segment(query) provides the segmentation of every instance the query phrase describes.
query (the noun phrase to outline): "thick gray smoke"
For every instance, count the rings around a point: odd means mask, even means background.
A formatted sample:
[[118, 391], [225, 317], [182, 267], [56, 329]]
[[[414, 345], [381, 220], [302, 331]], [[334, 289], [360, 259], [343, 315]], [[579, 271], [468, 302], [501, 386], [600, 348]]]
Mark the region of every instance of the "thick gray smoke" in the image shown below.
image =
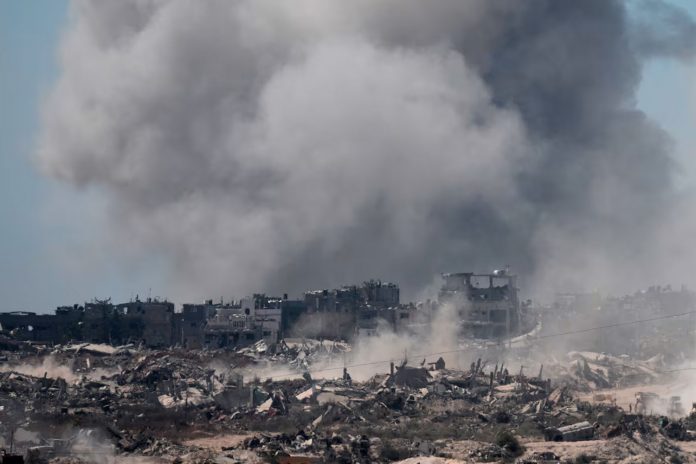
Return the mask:
[[652, 259], [644, 244], [652, 239], [672, 196], [673, 165], [667, 135], [634, 106], [643, 58], [655, 56], [691, 57], [695, 47], [694, 22], [677, 9], [657, 1], [636, 2], [629, 7], [616, 1], [402, 0], [195, 1], [121, 0], [112, 2], [74, 1], [62, 48], [62, 74], [46, 105], [38, 159], [45, 173], [78, 186], [94, 186], [106, 195], [111, 216], [109, 246], [133, 249], [167, 259], [178, 297], [246, 293], [261, 289], [294, 292], [376, 277], [396, 280], [416, 292], [441, 271], [490, 268], [506, 264], [545, 283], [562, 274], [572, 282], [588, 270], [596, 280]]

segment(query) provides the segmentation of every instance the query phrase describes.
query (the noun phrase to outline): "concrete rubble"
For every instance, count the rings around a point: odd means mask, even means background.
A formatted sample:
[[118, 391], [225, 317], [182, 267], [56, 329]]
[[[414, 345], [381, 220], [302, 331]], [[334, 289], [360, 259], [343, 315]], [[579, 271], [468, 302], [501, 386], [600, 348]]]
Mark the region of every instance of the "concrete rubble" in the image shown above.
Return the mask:
[[[351, 380], [348, 367], [331, 379], [302, 376], [303, 369], [351, 348], [346, 344], [306, 343], [263, 347], [258, 344], [238, 351], [152, 350], [131, 346], [71, 345], [2, 352], [6, 359], [0, 377], [1, 432], [3, 437], [13, 437], [13, 452], [21, 451], [29, 462], [94, 462], [87, 452], [81, 453], [75, 444], [86, 437], [113, 457], [148, 457], [159, 462], [332, 462], [390, 462], [425, 457], [460, 460], [451, 462], [564, 462], [558, 451], [536, 451], [540, 443], [592, 441], [600, 448], [628, 441], [646, 456], [661, 455], [666, 451], [688, 463], [691, 458], [680, 450], [696, 436], [696, 416], [650, 415], [646, 407], [629, 411], [598, 395], [595, 401], [585, 401], [582, 395], [636, 385], [657, 375], [657, 368], [649, 362], [615, 358], [595, 353], [570, 353], [566, 362], [543, 366], [544, 373], [556, 373], [554, 379], [511, 371], [501, 363], [487, 363], [477, 358], [467, 370], [449, 368], [442, 359], [423, 367], [404, 363], [387, 365], [384, 372], [362, 382]], [[270, 362], [294, 366], [296, 375], [274, 380], [241, 375]], [[220, 446], [214, 448], [195, 444], [206, 437], [219, 437]], [[658, 401], [657, 395], [641, 394], [641, 402]], [[668, 406], [675, 406], [676, 398], [660, 399]]]

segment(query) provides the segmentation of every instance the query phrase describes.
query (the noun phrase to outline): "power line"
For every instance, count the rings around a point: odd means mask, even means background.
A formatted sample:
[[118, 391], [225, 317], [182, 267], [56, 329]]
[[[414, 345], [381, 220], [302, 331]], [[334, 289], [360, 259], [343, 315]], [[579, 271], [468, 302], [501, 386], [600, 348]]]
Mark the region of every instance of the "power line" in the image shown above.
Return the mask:
[[663, 371], [656, 371], [663, 374], [678, 372], [687, 371], [696, 370], [696, 367], [688, 367], [684, 368], [681, 368]]
[[[533, 341], [563, 336], [585, 333], [600, 330], [670, 319], [696, 314], [696, 310], [686, 312], [668, 315], [658, 316], [651, 318], [615, 323], [570, 331], [561, 332], [536, 336], [527, 336], [526, 341]], [[314, 374], [351, 368], [368, 366], [388, 363], [393, 362], [393, 358], [386, 360], [382, 360], [335, 367], [330, 367], [314, 370], [304, 371], [311, 375]], [[422, 354], [414, 354], [413, 357], [422, 358], [446, 354], [451, 354], [468, 351], [471, 348], [462, 348], [458, 349]], [[282, 374], [266, 377], [268, 379], [277, 379], [301, 375], [302, 373], [298, 372], [296, 373]], [[676, 372], [683, 370], [696, 370], [696, 367], [666, 371], [662, 373]]]
[[689, 311], [687, 312], [681, 313], [639, 320], [609, 324], [601, 326], [559, 333], [543, 335], [544, 336], [530, 337], [533, 339], [543, 339], [561, 336], [583, 333], [599, 330], [643, 323], [680, 317], [688, 315], [696, 314], [696, 311]]

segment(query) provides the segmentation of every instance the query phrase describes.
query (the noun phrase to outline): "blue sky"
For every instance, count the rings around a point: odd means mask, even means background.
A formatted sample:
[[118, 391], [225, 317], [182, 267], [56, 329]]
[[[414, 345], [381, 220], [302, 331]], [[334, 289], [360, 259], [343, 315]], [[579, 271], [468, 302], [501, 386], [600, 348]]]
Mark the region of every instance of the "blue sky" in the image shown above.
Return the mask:
[[50, 191], [50, 186], [34, 169], [31, 160], [32, 147], [38, 123], [38, 113], [41, 96], [46, 94], [56, 74], [55, 50], [60, 31], [67, 17], [67, 1], [33, 2], [0, 0], [0, 216], [2, 220], [3, 238], [0, 242], [0, 292], [3, 296], [5, 310], [25, 308], [43, 309], [49, 302], [51, 294], [60, 298], [65, 295], [64, 284], [45, 257], [51, 231], [40, 219], [43, 199]]
[[110, 262], [111, 258], [93, 247], [93, 269], [80, 268], [83, 259], [70, 259], [77, 253], [84, 253], [85, 245], [89, 246], [96, 234], [94, 216], [100, 214], [98, 197], [94, 191], [79, 192], [42, 176], [31, 161], [40, 120], [41, 101], [48, 93], [58, 74], [57, 60], [59, 40], [68, 20], [68, 0], [33, 1], [19, 0], [0, 0], [0, 216], [2, 220], [2, 239], [0, 243], [0, 294], [3, 302], [0, 311], [17, 310], [49, 312], [59, 305], [112, 296], [118, 300], [128, 299], [137, 294], [146, 295], [152, 286], [152, 296], [158, 295], [159, 274], [154, 268], [125, 269]]
[[[57, 49], [61, 32], [66, 26], [68, 18], [68, 0], [37, 1], [17, 0], [0, 0], [0, 216], [2, 220], [2, 239], [0, 243], [0, 293], [3, 302], [0, 311], [17, 310], [50, 311], [57, 305], [84, 301], [93, 297], [113, 296], [117, 300], [127, 299], [138, 293], [142, 295], [162, 281], [154, 265], [125, 272], [121, 266], [111, 265], [109, 258], [95, 251], [95, 269], [88, 270], [71, 268], [70, 255], [83, 249], [84, 242], [89, 242], [95, 231], [83, 227], [95, 221], [84, 221], [85, 215], [99, 214], [95, 192], [75, 192], [41, 176], [32, 164], [33, 147], [39, 123], [41, 102], [57, 75]], [[676, 156], [682, 167], [681, 185], [688, 189], [696, 187], [696, 162], [692, 160], [691, 151], [696, 144], [696, 133], [694, 129], [696, 101], [695, 67], [672, 61], [655, 60], [646, 66], [638, 100], [638, 105], [671, 134], [676, 143]], [[696, 15], [696, 3], [691, 0], [672, 1]]]

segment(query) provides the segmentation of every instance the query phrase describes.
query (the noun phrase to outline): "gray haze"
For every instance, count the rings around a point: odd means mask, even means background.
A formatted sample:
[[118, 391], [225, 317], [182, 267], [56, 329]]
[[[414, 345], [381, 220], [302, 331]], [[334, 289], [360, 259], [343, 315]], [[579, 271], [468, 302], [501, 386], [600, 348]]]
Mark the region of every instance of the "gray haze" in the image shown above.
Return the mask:
[[239, 295], [260, 290], [297, 292], [375, 277], [398, 281], [409, 295], [429, 284], [437, 272], [492, 268], [507, 264], [548, 288], [596, 286], [616, 271], [636, 280], [628, 288], [652, 277], [645, 269], [665, 270], [654, 242], [673, 244], [663, 225], [673, 219], [675, 165], [668, 136], [635, 107], [642, 60], [661, 56], [689, 60], [695, 49], [694, 22], [683, 12], [660, 1], [638, 1], [629, 8], [622, 1], [404, 0], [299, 0], [287, 3], [268, 0], [74, 1], [61, 52], [62, 75], [46, 103], [37, 159], [44, 173], [80, 187], [92, 187], [105, 196], [110, 219], [104, 243], [116, 254], [140, 252], [169, 263], [170, 296], [198, 299], [210, 295]]

